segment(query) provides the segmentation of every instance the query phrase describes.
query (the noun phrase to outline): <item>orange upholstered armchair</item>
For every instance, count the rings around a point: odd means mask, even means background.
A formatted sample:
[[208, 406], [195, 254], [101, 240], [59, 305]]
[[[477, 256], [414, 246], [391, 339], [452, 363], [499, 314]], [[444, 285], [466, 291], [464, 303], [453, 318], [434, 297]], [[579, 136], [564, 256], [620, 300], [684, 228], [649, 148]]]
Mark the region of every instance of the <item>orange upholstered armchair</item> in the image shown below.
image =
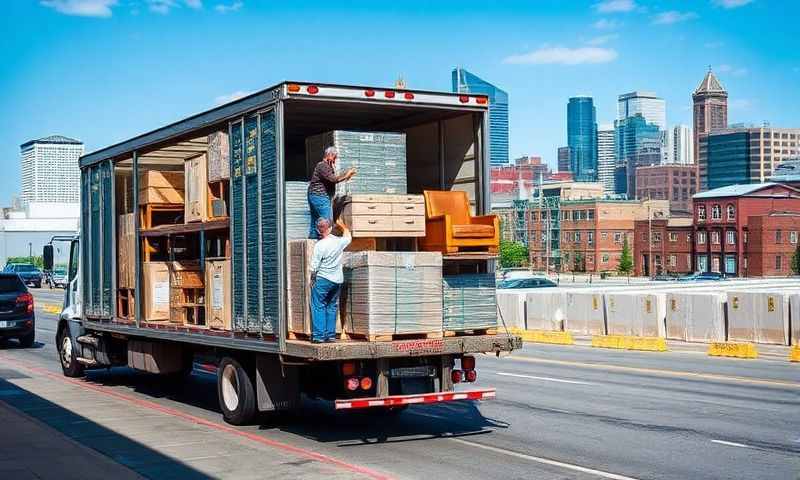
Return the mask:
[[420, 245], [423, 250], [430, 251], [440, 251], [444, 253], [455, 253], [461, 251], [488, 251], [493, 254], [498, 252], [500, 234], [499, 221], [496, 215], [470, 216], [469, 201], [466, 191], [424, 191], [426, 211], [426, 236], [420, 240]]

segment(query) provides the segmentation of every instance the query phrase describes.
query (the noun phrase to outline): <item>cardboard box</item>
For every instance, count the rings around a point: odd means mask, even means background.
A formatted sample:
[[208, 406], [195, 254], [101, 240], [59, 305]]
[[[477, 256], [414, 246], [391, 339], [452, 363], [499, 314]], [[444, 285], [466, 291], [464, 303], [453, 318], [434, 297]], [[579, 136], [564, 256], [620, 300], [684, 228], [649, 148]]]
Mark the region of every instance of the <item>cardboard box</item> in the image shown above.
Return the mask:
[[232, 326], [231, 321], [231, 263], [230, 259], [208, 259], [205, 264], [205, 283], [206, 293], [205, 298], [206, 308], [206, 323], [211, 329], [231, 330]]
[[184, 166], [185, 190], [184, 221], [187, 223], [198, 221], [207, 221], [209, 216], [208, 213], [208, 191], [207, 170], [206, 155], [204, 154], [186, 160]]
[[135, 231], [135, 217], [133, 213], [120, 215], [118, 218], [118, 259], [117, 263], [118, 269], [118, 288], [122, 288], [131, 289], [135, 288], [135, 254], [136, 250]]
[[211, 182], [228, 179], [230, 176], [230, 150], [228, 133], [224, 131], [211, 133], [208, 137], [208, 147], [207, 151], [208, 171], [208, 181]]
[[345, 324], [345, 332], [363, 336], [402, 334], [441, 333], [443, 328], [442, 272], [442, 255], [437, 252], [385, 252], [368, 251], [354, 253], [344, 252], [345, 285], [341, 295], [342, 301], [341, 313]]
[[170, 295], [169, 278], [169, 271], [167, 262], [142, 262], [142, 269], [143, 311], [142, 317], [144, 321], [162, 321], [169, 320]]
[[139, 193], [139, 204], [157, 203], [166, 204], [184, 204], [184, 173], [176, 171], [145, 170], [140, 176]]
[[[311, 281], [310, 263], [316, 240], [305, 239], [307, 240], [290, 240], [289, 245], [289, 255], [287, 268], [289, 276], [288, 287], [288, 307], [287, 311], [289, 320], [288, 325], [289, 332], [305, 336], [311, 336], [312, 324], [310, 307]], [[341, 333], [342, 329], [341, 322], [337, 317], [336, 328], [336, 333]]]

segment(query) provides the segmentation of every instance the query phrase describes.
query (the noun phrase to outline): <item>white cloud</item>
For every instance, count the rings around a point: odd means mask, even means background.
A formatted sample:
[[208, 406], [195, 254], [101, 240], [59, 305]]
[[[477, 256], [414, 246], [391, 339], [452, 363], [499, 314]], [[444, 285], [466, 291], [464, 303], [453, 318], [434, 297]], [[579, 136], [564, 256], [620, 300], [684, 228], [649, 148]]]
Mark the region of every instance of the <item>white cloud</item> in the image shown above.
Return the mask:
[[589, 45], [596, 46], [605, 44], [619, 37], [619, 34], [608, 34], [606, 35], [601, 35], [590, 39], [585, 42]]
[[252, 91], [245, 91], [239, 90], [228, 94], [217, 96], [214, 100], [215, 104], [219, 105], [231, 102], [238, 99], [249, 95], [253, 93]]
[[596, 47], [581, 47], [577, 48], [557, 47], [551, 47], [545, 46], [528, 53], [516, 55], [512, 55], [504, 59], [502, 63], [519, 65], [528, 64], [548, 64], [571, 65], [606, 63], [615, 60], [618, 56], [616, 50], [612, 49]]
[[203, 5], [201, 0], [185, 0], [185, 4], [189, 7], [193, 9], [202, 9]]
[[743, 67], [737, 67], [727, 64], [721, 64], [715, 68], [718, 72], [723, 73], [728, 73], [734, 76], [743, 76], [750, 72], [748, 69]]
[[653, 23], [659, 25], [668, 25], [690, 20], [697, 18], [699, 16], [693, 12], [681, 12], [672, 10], [660, 13], [653, 18]]
[[594, 22], [593, 27], [600, 30], [614, 30], [619, 28], [623, 25], [621, 22], [614, 20], [604, 18]]
[[41, 0], [41, 5], [51, 8], [62, 14], [78, 16], [95, 17], [102, 17], [106, 18], [112, 16], [112, 8], [119, 2], [116, 0]]
[[751, 3], [755, 0], [714, 0], [715, 4], [724, 8], [729, 9], [737, 8]]
[[635, 9], [637, 4], [632, 0], [605, 0], [595, 4], [594, 7], [597, 11], [602, 13], [625, 12], [629, 12]]
[[180, 7], [182, 3], [193, 9], [202, 9], [202, 0], [146, 0], [149, 10], [155, 13], [162, 14], [167, 14], [174, 8]]
[[220, 13], [224, 14], [230, 12], [235, 12], [240, 10], [243, 6], [243, 1], [235, 1], [229, 4], [218, 4], [215, 6], [215, 10]]

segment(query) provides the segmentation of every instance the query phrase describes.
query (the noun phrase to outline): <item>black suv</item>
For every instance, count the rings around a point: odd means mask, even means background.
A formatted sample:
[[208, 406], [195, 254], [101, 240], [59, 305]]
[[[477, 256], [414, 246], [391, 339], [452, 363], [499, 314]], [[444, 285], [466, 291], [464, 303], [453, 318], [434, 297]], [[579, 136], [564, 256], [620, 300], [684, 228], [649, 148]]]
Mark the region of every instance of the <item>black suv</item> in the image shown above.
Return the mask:
[[0, 340], [17, 337], [22, 347], [31, 347], [35, 340], [35, 325], [34, 298], [18, 275], [11, 272], [0, 272]]

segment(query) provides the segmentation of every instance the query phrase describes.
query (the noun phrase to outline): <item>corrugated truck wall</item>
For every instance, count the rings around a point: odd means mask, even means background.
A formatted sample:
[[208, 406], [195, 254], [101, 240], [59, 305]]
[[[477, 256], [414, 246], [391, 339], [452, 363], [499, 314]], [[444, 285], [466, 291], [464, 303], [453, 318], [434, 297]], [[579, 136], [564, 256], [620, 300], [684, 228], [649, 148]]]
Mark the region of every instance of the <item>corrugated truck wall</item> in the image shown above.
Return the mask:
[[247, 326], [244, 311], [245, 274], [244, 267], [244, 230], [243, 167], [243, 140], [242, 136], [243, 128], [242, 122], [235, 122], [230, 125], [231, 171], [231, 232], [233, 295], [233, 329], [239, 331], [245, 330]]
[[260, 267], [259, 246], [259, 198], [258, 171], [259, 167], [258, 134], [258, 118], [255, 114], [244, 119], [244, 175], [245, 221], [244, 225], [245, 233], [245, 263], [247, 287], [246, 294], [246, 313], [247, 331], [261, 332], [262, 328], [259, 304], [259, 271]]
[[278, 163], [276, 129], [276, 117], [274, 109], [260, 114], [260, 128], [261, 212], [261, 243], [262, 253], [260, 266], [262, 270], [262, 318], [264, 331], [273, 332], [278, 332], [281, 295], [279, 277], [280, 271], [279, 244], [283, 239], [279, 238], [279, 223], [282, 216], [279, 211], [279, 201], [278, 196], [282, 189], [280, 185], [282, 179], [278, 179]]

